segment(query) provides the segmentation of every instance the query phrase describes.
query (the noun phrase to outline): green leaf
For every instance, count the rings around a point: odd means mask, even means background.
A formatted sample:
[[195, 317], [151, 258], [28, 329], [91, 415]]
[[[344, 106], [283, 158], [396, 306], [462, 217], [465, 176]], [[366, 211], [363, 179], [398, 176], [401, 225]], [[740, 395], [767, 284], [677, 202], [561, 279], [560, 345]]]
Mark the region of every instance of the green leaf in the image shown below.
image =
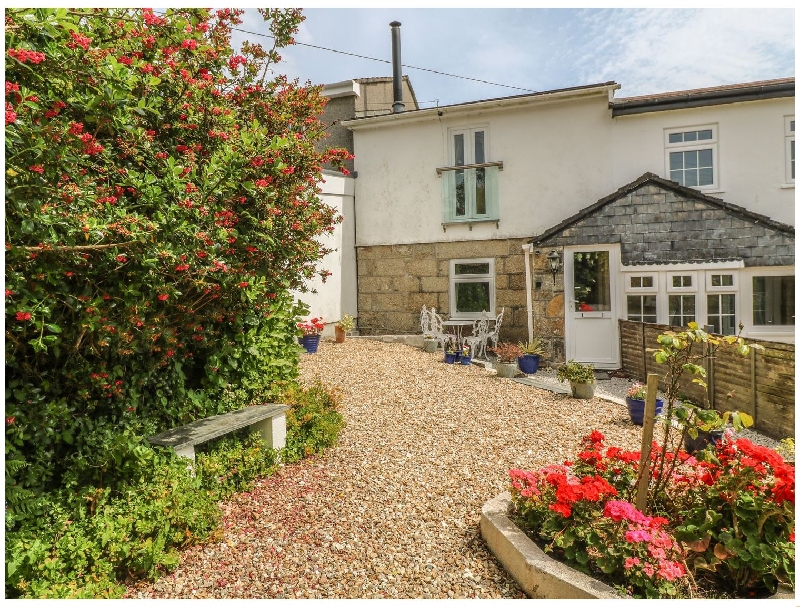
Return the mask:
[[46, 323], [45, 326], [50, 332], [55, 333], [61, 333], [62, 331], [61, 327], [57, 325], [53, 324]]

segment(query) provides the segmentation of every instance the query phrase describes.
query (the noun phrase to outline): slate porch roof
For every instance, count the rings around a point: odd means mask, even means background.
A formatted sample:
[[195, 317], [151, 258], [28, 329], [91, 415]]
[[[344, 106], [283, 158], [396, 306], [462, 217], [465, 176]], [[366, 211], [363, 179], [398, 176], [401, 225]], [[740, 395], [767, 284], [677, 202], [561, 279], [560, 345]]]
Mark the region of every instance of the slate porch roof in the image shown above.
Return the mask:
[[629, 184], [623, 186], [613, 193], [601, 199], [539, 235], [532, 238], [528, 242], [534, 245], [539, 245], [583, 219], [595, 213], [605, 206], [633, 192], [644, 185], [652, 184], [674, 192], [684, 197], [700, 201], [725, 211], [745, 221], [755, 224], [766, 226], [794, 237], [796, 231], [793, 226], [776, 221], [768, 217], [702, 193], [692, 188], [682, 186], [675, 182], [662, 178], [655, 174], [648, 172]]

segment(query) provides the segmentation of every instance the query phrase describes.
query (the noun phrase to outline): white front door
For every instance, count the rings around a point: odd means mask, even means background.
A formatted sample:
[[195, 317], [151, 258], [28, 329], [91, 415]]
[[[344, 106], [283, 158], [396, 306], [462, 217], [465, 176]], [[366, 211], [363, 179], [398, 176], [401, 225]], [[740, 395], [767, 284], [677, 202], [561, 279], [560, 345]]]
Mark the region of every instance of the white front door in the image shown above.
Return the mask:
[[619, 304], [618, 285], [619, 249], [617, 245], [596, 245], [584, 247], [565, 247], [564, 254], [566, 354], [568, 359], [574, 359], [583, 363], [593, 363], [596, 368], [615, 369], [619, 367], [619, 339], [618, 332]]

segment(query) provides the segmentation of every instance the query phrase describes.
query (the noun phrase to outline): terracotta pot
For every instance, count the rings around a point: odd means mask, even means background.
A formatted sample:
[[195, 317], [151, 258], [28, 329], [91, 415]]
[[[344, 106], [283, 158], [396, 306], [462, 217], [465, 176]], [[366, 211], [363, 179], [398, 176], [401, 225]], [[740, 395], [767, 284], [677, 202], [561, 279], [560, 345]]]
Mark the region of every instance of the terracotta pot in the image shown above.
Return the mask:
[[336, 343], [343, 343], [345, 340], [346, 336], [346, 332], [339, 327], [340, 326], [335, 326], [335, 339]]

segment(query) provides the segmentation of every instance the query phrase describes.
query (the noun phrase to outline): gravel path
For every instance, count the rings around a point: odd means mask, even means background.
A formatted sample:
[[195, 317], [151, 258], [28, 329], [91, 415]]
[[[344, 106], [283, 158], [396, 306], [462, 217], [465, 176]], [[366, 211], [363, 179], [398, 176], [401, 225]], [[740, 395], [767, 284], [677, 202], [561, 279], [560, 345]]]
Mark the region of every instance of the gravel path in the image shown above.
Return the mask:
[[508, 489], [507, 470], [512, 467], [536, 467], [574, 457], [580, 438], [595, 428], [606, 434], [608, 444], [639, 450], [641, 429], [631, 423], [625, 407], [600, 399], [581, 401], [496, 377], [494, 371], [475, 366], [445, 365], [441, 356], [400, 344], [387, 344], [364, 339], [350, 339], [342, 344], [323, 341], [317, 354], [302, 356], [301, 375], [305, 383], [318, 379], [342, 392], [342, 412], [347, 423], [338, 445], [321, 456], [283, 468], [277, 475], [259, 481], [254, 490], [221, 503], [225, 515], [220, 539], [184, 550], [178, 570], [154, 583], [140, 583], [128, 588], [127, 598], [448, 598], [520, 598], [524, 595], [483, 544], [478, 525], [482, 503]]

